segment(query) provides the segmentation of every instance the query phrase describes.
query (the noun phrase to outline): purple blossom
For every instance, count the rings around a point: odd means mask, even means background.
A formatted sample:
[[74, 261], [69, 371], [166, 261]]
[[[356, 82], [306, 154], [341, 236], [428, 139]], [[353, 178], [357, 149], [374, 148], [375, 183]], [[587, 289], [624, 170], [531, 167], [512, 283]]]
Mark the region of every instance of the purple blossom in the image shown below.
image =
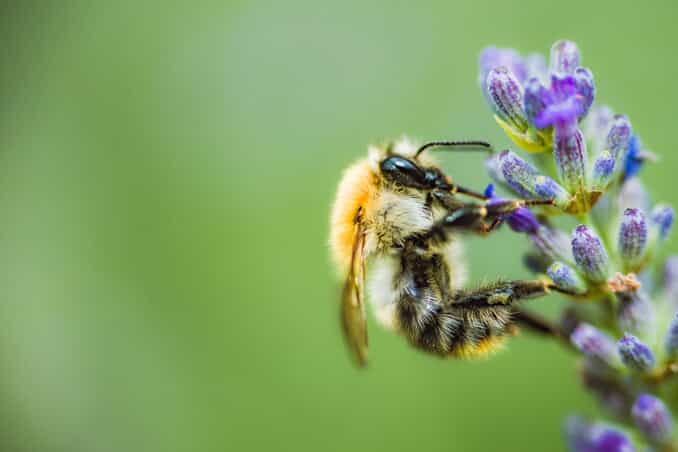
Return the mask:
[[532, 234], [536, 233], [540, 225], [533, 213], [528, 208], [521, 207], [506, 218], [507, 223], [512, 230], [516, 232]]
[[586, 116], [593, 104], [595, 97], [595, 86], [592, 72], [586, 68], [577, 68], [574, 75], [578, 93], [583, 97], [583, 113], [579, 116]]
[[671, 414], [664, 403], [660, 399], [648, 394], [641, 394], [636, 401], [632, 409], [632, 416], [635, 423], [638, 428], [645, 436], [650, 441], [654, 443], [663, 444], [670, 441], [673, 429], [673, 422]]
[[664, 264], [663, 273], [663, 286], [668, 295], [674, 297], [678, 296], [678, 255], [672, 255], [667, 258]]
[[591, 181], [591, 186], [593, 190], [604, 191], [611, 182], [615, 167], [616, 160], [609, 151], [605, 150], [599, 154], [594, 163], [593, 166]]
[[669, 357], [674, 358], [678, 357], [678, 314], [674, 316], [674, 317], [669, 326], [665, 339], [665, 348], [666, 352]]
[[573, 41], [562, 40], [553, 44], [550, 55], [551, 71], [558, 74], [572, 75], [579, 66], [580, 64], [580, 54], [576, 44]]
[[585, 163], [587, 160], [587, 154], [586, 145], [582, 133], [576, 128], [556, 128], [554, 136], [554, 156], [557, 170], [561, 180], [567, 189], [574, 192], [583, 188], [585, 181]]
[[592, 145], [592, 150], [595, 152], [600, 152], [604, 150], [606, 141], [614, 116], [613, 111], [606, 105], [593, 107], [587, 117], [584, 127], [584, 131], [585, 135]]
[[560, 262], [554, 262], [547, 270], [548, 275], [559, 288], [581, 294], [586, 293], [586, 285], [582, 278], [578, 275], [576, 271], [567, 265]]
[[612, 124], [607, 136], [606, 143], [606, 147], [613, 155], [616, 159], [620, 159], [624, 158], [630, 142], [632, 134], [632, 128], [630, 122], [626, 116], [622, 115], [616, 115], [613, 120]]
[[570, 75], [560, 75], [552, 74], [549, 88], [537, 86], [533, 80], [528, 81], [525, 92], [524, 105], [528, 118], [533, 118], [533, 122], [536, 127], [542, 129], [550, 126], [561, 127], [571, 127], [585, 111], [590, 102], [587, 97], [588, 91], [580, 91], [574, 76]]
[[654, 228], [658, 231], [660, 240], [666, 239], [672, 228], [674, 220], [674, 211], [671, 206], [663, 204], [659, 204], [651, 211], [651, 221]]
[[[529, 209], [522, 207], [508, 215], [505, 219], [510, 228], [515, 232], [532, 234], [536, 233], [540, 225], [533, 213]], [[488, 204], [492, 204], [494, 202], [505, 202], [505, 199], [497, 197], [495, 191], [493, 184], [489, 184], [484, 191], [484, 196], [490, 199]]]
[[636, 337], [629, 334], [624, 334], [623, 338], [618, 341], [618, 348], [622, 362], [630, 369], [640, 372], [646, 372], [652, 369], [655, 365], [656, 361], [655, 357], [650, 348]]
[[592, 432], [591, 448], [576, 452], [633, 452], [636, 450], [630, 440], [624, 433], [609, 427], [601, 427], [599, 428], [594, 428]]
[[538, 230], [536, 234], [530, 235], [530, 237], [535, 245], [543, 255], [550, 259], [555, 260], [563, 261], [574, 264], [572, 260], [570, 241], [566, 234], [559, 230], [550, 228], [542, 225]]
[[486, 80], [487, 97], [494, 112], [501, 120], [510, 125], [515, 129], [522, 131], [526, 130], [528, 125], [522, 108], [523, 100], [522, 88], [519, 81], [515, 76], [508, 68], [501, 66], [492, 69], [488, 74]]
[[635, 208], [629, 208], [624, 211], [619, 229], [618, 246], [621, 258], [627, 271], [634, 269], [639, 263], [644, 255], [647, 242], [648, 232], [647, 222], [642, 210]]
[[613, 340], [608, 336], [597, 329], [593, 326], [587, 323], [580, 323], [577, 327], [571, 334], [570, 339], [574, 346], [588, 357], [597, 359], [599, 361], [612, 365], [616, 364], [618, 355], [617, 348]]
[[642, 149], [640, 140], [637, 135], [632, 135], [628, 144], [628, 150], [625, 158], [624, 165], [623, 178], [624, 180], [637, 175], [640, 171], [645, 161], [653, 158], [653, 154]]
[[586, 277], [595, 282], [604, 282], [607, 278], [609, 271], [609, 262], [607, 253], [599, 237], [588, 227], [584, 225], [579, 225], [575, 230], [572, 237], [572, 253], [578, 268]]

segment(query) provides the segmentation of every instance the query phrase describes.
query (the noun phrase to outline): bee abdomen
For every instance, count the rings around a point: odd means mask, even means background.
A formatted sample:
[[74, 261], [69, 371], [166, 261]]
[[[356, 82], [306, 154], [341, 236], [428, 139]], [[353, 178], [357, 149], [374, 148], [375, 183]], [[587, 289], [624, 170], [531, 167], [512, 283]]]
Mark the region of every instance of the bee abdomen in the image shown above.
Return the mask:
[[469, 357], [483, 355], [495, 349], [501, 344], [506, 333], [506, 328], [510, 321], [511, 312], [509, 306], [501, 305], [469, 308], [459, 304], [451, 303], [441, 304], [429, 299], [429, 302], [416, 299], [416, 294], [407, 290], [398, 304], [397, 316], [401, 330], [413, 345], [428, 352], [443, 356], [452, 355], [462, 357]]

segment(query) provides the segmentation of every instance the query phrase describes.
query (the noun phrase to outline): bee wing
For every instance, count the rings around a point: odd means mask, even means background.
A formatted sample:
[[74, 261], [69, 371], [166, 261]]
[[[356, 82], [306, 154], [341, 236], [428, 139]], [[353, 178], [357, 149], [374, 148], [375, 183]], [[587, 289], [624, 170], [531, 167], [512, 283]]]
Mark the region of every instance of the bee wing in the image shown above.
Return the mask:
[[341, 306], [341, 320], [344, 336], [351, 353], [357, 365], [363, 368], [367, 363], [367, 326], [363, 296], [364, 290], [364, 247], [365, 237], [361, 226], [356, 225], [353, 242], [352, 257], [347, 277], [343, 288]]

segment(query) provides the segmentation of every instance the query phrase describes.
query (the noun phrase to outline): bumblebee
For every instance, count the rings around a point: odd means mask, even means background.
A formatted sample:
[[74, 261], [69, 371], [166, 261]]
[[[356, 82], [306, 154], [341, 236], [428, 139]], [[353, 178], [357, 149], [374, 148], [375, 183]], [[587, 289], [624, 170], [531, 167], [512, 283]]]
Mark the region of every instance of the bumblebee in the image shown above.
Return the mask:
[[506, 216], [525, 206], [553, 204], [551, 200], [489, 200], [482, 194], [455, 184], [438, 166], [427, 150], [468, 148], [491, 152], [491, 145], [480, 141], [450, 142], [431, 142], [418, 147], [406, 138], [386, 146], [369, 148], [368, 157], [347, 168], [339, 185], [331, 215], [330, 245], [334, 260], [345, 280], [341, 297], [341, 321], [343, 332], [352, 355], [359, 367], [367, 363], [367, 334], [364, 295], [366, 287], [377, 321], [383, 326], [404, 336], [413, 346], [435, 355], [466, 358], [482, 356], [498, 348], [515, 330], [515, 322], [519, 320], [543, 332], [551, 327], [514, 307], [516, 301], [542, 296], [557, 288], [548, 281], [535, 280], [499, 281], [470, 290], [464, 288], [466, 270], [460, 237], [464, 232], [485, 235], [496, 229]]

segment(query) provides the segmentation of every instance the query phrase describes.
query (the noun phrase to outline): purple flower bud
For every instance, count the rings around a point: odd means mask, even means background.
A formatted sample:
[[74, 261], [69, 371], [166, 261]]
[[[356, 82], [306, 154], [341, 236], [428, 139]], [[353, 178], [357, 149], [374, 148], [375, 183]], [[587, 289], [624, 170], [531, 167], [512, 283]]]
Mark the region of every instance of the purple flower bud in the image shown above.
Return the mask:
[[588, 113], [595, 99], [595, 86], [592, 72], [586, 68], [577, 68], [574, 75], [578, 92], [582, 99], [582, 106], [583, 110], [581, 114], [582, 117]]
[[595, 282], [600, 283], [606, 281], [609, 271], [609, 263], [608, 256], [601, 241], [595, 233], [585, 225], [579, 225], [575, 230], [572, 237], [572, 253], [578, 268], [586, 277]]
[[591, 431], [592, 439], [590, 448], [576, 452], [634, 452], [635, 448], [629, 438], [623, 433], [610, 427], [596, 426]]
[[564, 186], [572, 192], [583, 190], [585, 182], [585, 163], [587, 160], [587, 154], [585, 142], [581, 131], [576, 128], [566, 128], [556, 127], [554, 135], [554, 156], [556, 165], [560, 179]]
[[624, 334], [623, 338], [619, 340], [618, 347], [622, 362], [630, 369], [639, 372], [646, 372], [650, 370], [655, 366], [656, 360], [654, 355], [649, 347], [643, 343], [635, 336], [628, 334]]
[[668, 357], [673, 358], [678, 357], [678, 313], [672, 320], [667, 331], [665, 339], [665, 349]]
[[636, 401], [632, 409], [632, 417], [635, 423], [638, 428], [648, 440], [654, 443], [663, 444], [669, 442], [671, 439], [673, 428], [673, 422], [671, 414], [664, 403], [654, 396], [647, 394], [641, 394]]
[[638, 178], [634, 177], [625, 181], [621, 188], [618, 199], [619, 209], [623, 211], [628, 208], [638, 208], [644, 211], [649, 211], [649, 196], [642, 183]]
[[622, 115], [618, 115], [614, 117], [611, 128], [607, 136], [606, 145], [606, 149], [608, 149], [617, 160], [622, 160], [625, 156], [626, 151], [628, 148], [632, 133], [631, 125], [627, 117]]
[[536, 77], [528, 79], [524, 88], [524, 111], [528, 120], [532, 124], [534, 124], [536, 116], [546, 108], [545, 99], [547, 90], [542, 83], [540, 79]]
[[577, 273], [574, 269], [560, 262], [554, 262], [547, 270], [548, 275], [559, 288], [581, 294], [586, 293], [586, 284], [582, 278]]
[[506, 150], [499, 153], [499, 162], [504, 178], [511, 188], [524, 197], [532, 197], [534, 190], [534, 186], [536, 179], [539, 175], [537, 170], [531, 165], [511, 151]]
[[636, 208], [629, 208], [624, 211], [621, 221], [619, 232], [618, 243], [619, 251], [625, 271], [636, 270], [637, 265], [641, 262], [644, 256], [646, 248], [648, 233], [648, 229], [645, 216], [641, 210]]
[[544, 255], [553, 260], [558, 260], [574, 264], [572, 259], [570, 241], [568, 237], [559, 230], [549, 228], [545, 226], [541, 226], [538, 230], [536, 234], [530, 236], [533, 242], [536, 246]]
[[507, 185], [506, 181], [503, 176], [499, 159], [499, 155], [496, 154], [491, 156], [485, 160], [485, 168], [488, 174], [494, 182], [500, 185], [505, 186]]
[[534, 193], [538, 199], [552, 199], [557, 207], [564, 209], [568, 206], [570, 199], [569, 193], [552, 179], [546, 176], [538, 176], [535, 181]]
[[555, 73], [560, 73], [568, 75], [572, 75], [580, 64], [580, 54], [576, 44], [573, 42], [565, 40], [561, 40], [553, 44], [550, 57], [551, 71]]
[[663, 275], [663, 286], [665, 291], [669, 294], [674, 296], [678, 296], [678, 255], [672, 255], [667, 258], [664, 264]]
[[617, 348], [613, 340], [608, 336], [597, 329], [593, 326], [587, 323], [580, 323], [572, 333], [570, 339], [573, 345], [585, 355], [591, 358], [594, 358], [609, 365], [614, 366], [618, 360]]
[[641, 290], [633, 292], [624, 292], [616, 294], [618, 301], [617, 321], [621, 330], [631, 332], [635, 334], [643, 335], [648, 334], [654, 330], [655, 312], [652, 304]]
[[492, 69], [503, 66], [509, 69], [516, 77], [522, 83], [526, 78], [527, 71], [523, 60], [519, 53], [513, 49], [501, 49], [494, 47], [487, 47], [481, 53], [479, 59], [479, 80], [481, 87], [485, 87], [487, 76]]
[[489, 97], [491, 106], [494, 112], [500, 119], [520, 132], [524, 132], [528, 126], [526, 118], [522, 108], [523, 100], [522, 88], [516, 77], [506, 67], [502, 66], [491, 70], [487, 76], [486, 87]]
[[604, 150], [606, 141], [614, 116], [613, 111], [607, 106], [603, 105], [592, 108], [587, 117], [584, 129], [585, 136], [589, 139], [592, 146], [591, 148], [594, 153], [598, 153]]
[[637, 175], [640, 171], [646, 159], [652, 154], [646, 151], [644, 152], [641, 148], [640, 140], [637, 135], [632, 135], [630, 139], [628, 149], [624, 163], [623, 172], [623, 178], [624, 180]]
[[671, 231], [674, 219], [674, 211], [672, 207], [664, 204], [659, 204], [652, 210], [651, 217], [651, 222], [653, 226], [658, 232], [660, 240], [665, 240], [670, 232]]
[[499, 162], [504, 178], [511, 188], [522, 196], [528, 198], [553, 199], [558, 207], [564, 208], [569, 201], [569, 194], [553, 180], [545, 176], [539, 175], [538, 171], [531, 165], [511, 151], [503, 151], [499, 156]]
[[517, 210], [507, 217], [506, 221], [510, 228], [515, 232], [532, 234], [536, 233], [540, 225], [533, 213], [528, 209], [523, 207]]
[[565, 127], [570, 126], [575, 123], [584, 110], [584, 98], [579, 93], [577, 87], [575, 77], [568, 75], [557, 75], [553, 74], [551, 78], [551, 87], [547, 90], [542, 90], [540, 94], [540, 100], [544, 107], [543, 109], [537, 111], [534, 117], [534, 125], [539, 128], [545, 128], [550, 126], [561, 127]]
[[590, 451], [592, 439], [591, 434], [591, 425], [579, 416], [570, 416], [566, 419], [565, 428], [565, 437], [570, 450], [574, 452], [581, 452]]
[[598, 156], [593, 165], [591, 185], [592, 190], [604, 192], [612, 180], [615, 167], [615, 159], [609, 151], [603, 150]]

